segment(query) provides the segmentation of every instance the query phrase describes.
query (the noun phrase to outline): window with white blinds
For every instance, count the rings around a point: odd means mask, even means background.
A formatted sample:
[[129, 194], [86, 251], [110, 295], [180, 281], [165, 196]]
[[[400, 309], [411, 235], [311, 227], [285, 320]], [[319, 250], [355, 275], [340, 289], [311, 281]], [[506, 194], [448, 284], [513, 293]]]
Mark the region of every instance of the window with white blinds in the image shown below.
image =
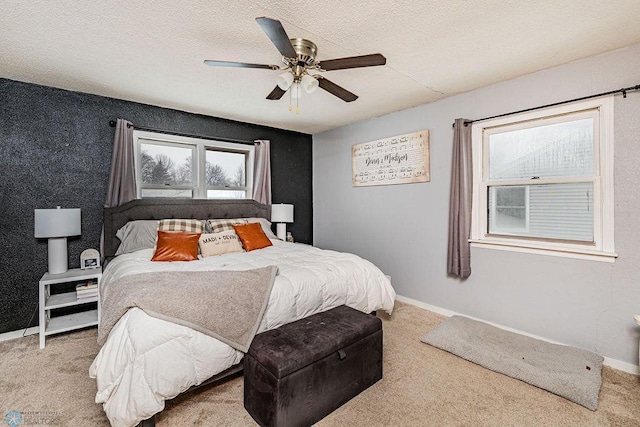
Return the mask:
[[611, 260], [615, 257], [613, 245], [613, 101], [610, 97], [577, 103], [551, 109], [475, 123], [473, 129], [474, 181], [472, 243], [505, 249]]

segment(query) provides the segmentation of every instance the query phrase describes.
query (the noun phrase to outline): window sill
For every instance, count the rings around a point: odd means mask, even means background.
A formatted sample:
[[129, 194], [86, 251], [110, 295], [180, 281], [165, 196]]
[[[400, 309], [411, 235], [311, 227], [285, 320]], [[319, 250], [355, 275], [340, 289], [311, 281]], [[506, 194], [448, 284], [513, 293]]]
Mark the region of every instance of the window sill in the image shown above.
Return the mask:
[[474, 247], [525, 253], [552, 256], [603, 262], [613, 263], [618, 255], [617, 253], [604, 252], [592, 250], [582, 250], [577, 248], [561, 247], [553, 247], [541, 245], [537, 246], [532, 245], [528, 246], [522, 243], [507, 242], [501, 241], [490, 241], [469, 239], [472, 248]]

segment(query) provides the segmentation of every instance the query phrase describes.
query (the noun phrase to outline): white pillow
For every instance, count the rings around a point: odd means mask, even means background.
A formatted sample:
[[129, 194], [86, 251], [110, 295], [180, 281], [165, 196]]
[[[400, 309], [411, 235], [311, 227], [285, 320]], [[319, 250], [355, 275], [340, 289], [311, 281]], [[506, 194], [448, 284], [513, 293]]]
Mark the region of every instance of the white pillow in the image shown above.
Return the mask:
[[243, 252], [243, 247], [237, 235], [234, 230], [223, 231], [223, 232], [207, 234], [201, 234], [199, 241], [199, 245], [200, 251], [203, 257], [215, 256], [227, 253], [239, 252]]

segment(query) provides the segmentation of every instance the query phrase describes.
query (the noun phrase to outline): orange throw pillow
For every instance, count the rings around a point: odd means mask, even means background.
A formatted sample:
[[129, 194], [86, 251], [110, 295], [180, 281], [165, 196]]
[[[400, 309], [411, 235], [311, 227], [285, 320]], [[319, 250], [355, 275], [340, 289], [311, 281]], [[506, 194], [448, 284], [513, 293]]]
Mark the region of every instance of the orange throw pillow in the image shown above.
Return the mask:
[[198, 244], [200, 233], [174, 232], [158, 231], [157, 247], [151, 261], [190, 261], [198, 259]]
[[242, 242], [244, 248], [247, 252], [265, 247], [272, 246], [272, 243], [263, 231], [259, 222], [253, 223], [238, 225], [233, 225], [234, 230]]

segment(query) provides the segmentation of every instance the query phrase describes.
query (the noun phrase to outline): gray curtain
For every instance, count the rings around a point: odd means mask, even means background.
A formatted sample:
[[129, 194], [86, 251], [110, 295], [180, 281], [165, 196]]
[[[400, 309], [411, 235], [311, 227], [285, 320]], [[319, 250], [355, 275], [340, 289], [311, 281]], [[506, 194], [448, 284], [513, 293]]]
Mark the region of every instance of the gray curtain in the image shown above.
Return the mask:
[[255, 141], [253, 180], [253, 199], [261, 203], [269, 205], [272, 203], [271, 184], [270, 150], [270, 141], [266, 140], [257, 140]]
[[472, 158], [471, 125], [465, 125], [465, 119], [456, 119], [454, 126], [453, 151], [450, 198], [447, 269], [447, 273], [465, 279], [471, 274], [470, 246], [469, 242], [471, 225], [472, 191]]
[[[113, 207], [121, 205], [135, 199], [137, 195], [136, 190], [134, 157], [133, 138], [133, 127], [131, 123], [122, 119], [117, 119], [113, 147], [111, 167], [106, 200], [104, 207]], [[100, 250], [102, 261], [104, 263], [104, 228], [103, 228], [100, 241]]]
[[119, 206], [136, 198], [135, 166], [134, 161], [133, 132], [133, 127], [131, 123], [122, 119], [117, 119], [113, 147], [111, 168], [106, 200], [105, 207], [112, 207]]

